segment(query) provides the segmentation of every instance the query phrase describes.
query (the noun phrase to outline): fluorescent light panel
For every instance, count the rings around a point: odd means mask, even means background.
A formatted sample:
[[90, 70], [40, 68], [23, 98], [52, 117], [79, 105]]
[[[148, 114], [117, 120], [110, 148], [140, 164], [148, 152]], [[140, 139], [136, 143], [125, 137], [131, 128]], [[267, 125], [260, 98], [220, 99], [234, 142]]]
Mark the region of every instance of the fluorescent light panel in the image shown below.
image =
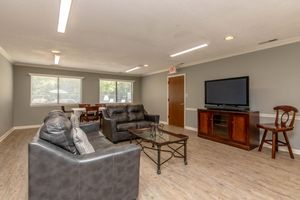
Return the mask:
[[58, 27], [57, 31], [61, 33], [64, 33], [66, 28], [67, 23], [69, 15], [72, 2], [72, 0], [61, 0], [60, 7], [59, 19], [58, 23]]
[[135, 67], [126, 71], [127, 73], [132, 71], [140, 69], [142, 67], [137, 66], [139, 67]]
[[54, 55], [54, 64], [57, 65], [59, 64], [60, 59], [60, 55]]
[[174, 57], [187, 53], [198, 49], [203, 48], [209, 45], [207, 44], [204, 44], [197, 46], [183, 51], [170, 55], [170, 57]]
[[228, 36], [226, 36], [225, 39], [227, 41], [233, 40], [234, 38], [234, 36], [230, 35]]

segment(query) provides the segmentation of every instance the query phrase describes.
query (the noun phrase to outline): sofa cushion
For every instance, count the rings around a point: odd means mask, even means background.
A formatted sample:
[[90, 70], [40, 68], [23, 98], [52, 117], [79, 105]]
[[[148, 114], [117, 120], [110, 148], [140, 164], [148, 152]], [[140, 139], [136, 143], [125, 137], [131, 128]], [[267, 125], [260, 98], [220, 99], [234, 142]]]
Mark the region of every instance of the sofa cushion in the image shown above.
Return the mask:
[[148, 121], [138, 121], [137, 123], [136, 121], [137, 127], [138, 128], [145, 128], [150, 127], [150, 125], [154, 122]]
[[125, 123], [117, 124], [117, 131], [126, 131], [130, 128], [137, 128], [137, 126], [135, 122], [131, 122], [129, 123]]
[[117, 121], [117, 123], [123, 122], [127, 122], [128, 120], [127, 110], [126, 106], [109, 106], [106, 111], [110, 118]]
[[99, 136], [94, 138], [92, 139], [94, 140], [89, 140], [91, 144], [95, 150], [96, 152], [110, 147], [114, 145], [113, 144], [103, 136]]
[[81, 155], [87, 154], [95, 152], [94, 148], [93, 147], [90, 143], [85, 133], [82, 129], [78, 128], [73, 128], [72, 130], [73, 140], [76, 147], [76, 148]]
[[70, 120], [69, 121], [67, 117], [60, 114], [54, 114], [52, 113], [46, 117], [43, 125], [42, 126], [40, 130], [39, 136], [40, 138], [58, 146], [74, 154], [78, 154], [78, 152], [73, 141], [72, 132], [71, 133], [72, 127]]
[[129, 117], [128, 121], [133, 121], [144, 120], [144, 109], [143, 105], [128, 105], [127, 109], [128, 113], [128, 119]]

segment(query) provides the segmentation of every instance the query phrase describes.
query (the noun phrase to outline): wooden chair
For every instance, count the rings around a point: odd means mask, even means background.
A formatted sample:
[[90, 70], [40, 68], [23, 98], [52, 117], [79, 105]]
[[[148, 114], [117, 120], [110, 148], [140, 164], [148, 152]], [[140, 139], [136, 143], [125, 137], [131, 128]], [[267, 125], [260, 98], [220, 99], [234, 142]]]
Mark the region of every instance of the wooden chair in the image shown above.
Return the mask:
[[[79, 104], [79, 108], [85, 108], [91, 106], [91, 104], [86, 104], [82, 103], [84, 104]], [[83, 114], [81, 114], [80, 118], [80, 122], [83, 122], [83, 119], [85, 115], [85, 113]]]
[[[298, 112], [297, 108], [296, 108], [292, 106], [283, 105], [274, 107], [276, 114], [275, 123], [260, 124], [256, 124], [258, 128], [264, 129], [264, 132], [260, 146], [258, 151], [261, 151], [264, 143], [266, 143], [272, 145], [272, 158], [275, 159], [275, 154], [277, 150], [278, 152], [278, 146], [287, 146], [291, 158], [294, 159], [294, 157], [286, 132], [290, 131], [294, 129], [294, 125], [296, 113]], [[278, 138], [278, 133], [283, 133], [286, 142], [279, 141]], [[266, 136], [268, 131], [272, 131], [272, 140], [266, 140]]]
[[89, 107], [84, 107], [86, 108], [86, 112], [82, 118], [83, 121], [88, 121], [86, 122], [93, 121], [98, 121], [99, 119], [99, 107], [97, 106], [87, 106]]
[[75, 113], [71, 110], [67, 110], [66, 111], [65, 106], [61, 106], [61, 110], [65, 113], [66, 113], [69, 119], [70, 119], [71, 115], [70, 117], [71, 113]]
[[[103, 114], [101, 109], [99, 112], [100, 124], [100, 129], [102, 125]], [[100, 104], [95, 104], [95, 106], [102, 107], [106, 107], [106, 104], [104, 103], [98, 103]]]

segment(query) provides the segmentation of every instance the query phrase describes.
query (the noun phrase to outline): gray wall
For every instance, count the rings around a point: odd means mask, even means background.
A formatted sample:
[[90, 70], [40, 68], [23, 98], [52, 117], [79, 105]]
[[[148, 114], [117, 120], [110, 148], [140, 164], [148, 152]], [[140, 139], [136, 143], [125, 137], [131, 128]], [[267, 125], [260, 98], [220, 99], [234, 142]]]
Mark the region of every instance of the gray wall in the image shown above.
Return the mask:
[[[275, 105], [286, 104], [293, 105], [300, 109], [300, 94], [299, 90], [300, 82], [300, 42], [273, 48], [210, 62], [179, 69], [177, 74], [186, 73], [186, 109], [186, 126], [197, 128], [197, 117], [195, 109], [204, 107], [204, 81], [212, 79], [227, 78], [239, 76], [250, 76], [250, 105], [252, 110], [257, 110], [265, 114], [274, 114], [272, 109]], [[167, 73], [161, 73], [142, 78], [142, 84], [141, 88], [142, 94], [142, 101], [147, 109], [151, 112], [161, 114], [161, 121], [167, 121]], [[296, 129], [290, 137], [295, 148], [300, 149], [300, 123], [297, 119]], [[275, 119], [262, 117], [261, 122], [272, 121]]]
[[7, 131], [13, 127], [13, 69], [10, 63], [0, 54], [0, 92], [1, 90], [0, 97], [0, 137]]
[[82, 99], [83, 103], [90, 103], [92, 104], [99, 103], [99, 78], [119, 79], [124, 80], [135, 80], [133, 87], [133, 103], [141, 103], [140, 92], [140, 78], [136, 77], [120, 76], [103, 74], [95, 73], [91, 73], [75, 71], [61, 70], [46, 68], [42, 68], [22, 66], [14, 66], [14, 126], [35, 125], [40, 124], [43, 119], [48, 112], [54, 109], [60, 109], [60, 107], [50, 106], [30, 107], [30, 90], [31, 82], [30, 78], [29, 73], [46, 74], [62, 75], [71, 76], [76, 76], [85, 77], [82, 81]]

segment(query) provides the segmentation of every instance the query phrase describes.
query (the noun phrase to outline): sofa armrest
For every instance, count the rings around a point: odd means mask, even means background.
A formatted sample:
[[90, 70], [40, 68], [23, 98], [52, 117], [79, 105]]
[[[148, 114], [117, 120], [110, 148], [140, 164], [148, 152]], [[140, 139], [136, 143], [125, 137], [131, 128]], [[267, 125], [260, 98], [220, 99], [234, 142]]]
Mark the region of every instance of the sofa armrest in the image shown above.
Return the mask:
[[[76, 159], [76, 156], [57, 146], [53, 144], [47, 142], [40, 139], [35, 138], [35, 141], [28, 145], [29, 149], [28, 154], [29, 152], [28, 161], [29, 165], [28, 174], [28, 200], [55, 199], [59, 199], [64, 196], [67, 199], [80, 200], [79, 195], [77, 191], [80, 187], [79, 183], [79, 179], [73, 175], [79, 173], [78, 163]], [[70, 183], [68, 184], [64, 184], [62, 188], [62, 183]]]
[[160, 116], [158, 115], [145, 114], [144, 117], [145, 115], [145, 120], [150, 121], [157, 123], [159, 123], [159, 120]]
[[98, 199], [95, 197], [100, 197], [103, 199], [136, 199], [138, 195], [139, 187], [140, 149], [137, 145], [129, 144], [131, 145], [114, 146], [89, 154], [78, 156], [78, 160], [80, 165], [80, 177], [81, 193], [86, 195], [90, 197], [89, 195], [94, 195], [95, 198], [86, 198], [89, 199]]
[[117, 124], [116, 120], [111, 119], [104, 116], [103, 119], [103, 123], [102, 132], [110, 141], [114, 141], [114, 135], [116, 134], [117, 128]]

